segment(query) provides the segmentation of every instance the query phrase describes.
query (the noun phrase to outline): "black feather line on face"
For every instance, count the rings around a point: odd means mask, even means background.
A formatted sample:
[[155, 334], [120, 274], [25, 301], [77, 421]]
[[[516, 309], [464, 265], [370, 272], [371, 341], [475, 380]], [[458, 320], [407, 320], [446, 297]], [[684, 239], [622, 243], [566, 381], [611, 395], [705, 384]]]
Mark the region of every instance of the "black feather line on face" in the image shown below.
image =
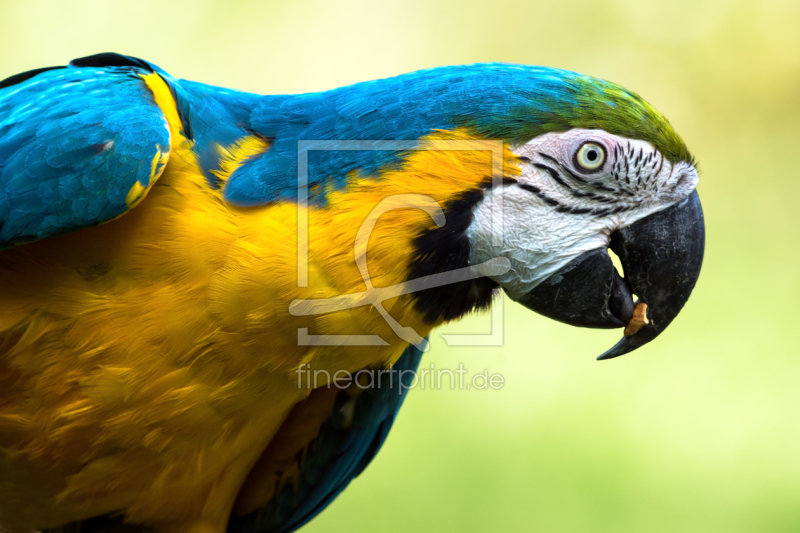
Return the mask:
[[[447, 203], [444, 208], [445, 225], [440, 228], [436, 227], [422, 232], [413, 241], [414, 252], [409, 271], [409, 280], [462, 268], [469, 266], [470, 242], [466, 232], [473, 220], [474, 207], [485, 197], [484, 189], [492, 187], [492, 181], [489, 177], [480, 187], [465, 191]], [[489, 278], [483, 277], [416, 292], [412, 294], [414, 309], [423, 316], [423, 320], [429, 324], [456, 319], [472, 311], [485, 309], [490, 306], [494, 289], [500, 286]], [[514, 179], [504, 178], [501, 185], [506, 186], [517, 183]]]

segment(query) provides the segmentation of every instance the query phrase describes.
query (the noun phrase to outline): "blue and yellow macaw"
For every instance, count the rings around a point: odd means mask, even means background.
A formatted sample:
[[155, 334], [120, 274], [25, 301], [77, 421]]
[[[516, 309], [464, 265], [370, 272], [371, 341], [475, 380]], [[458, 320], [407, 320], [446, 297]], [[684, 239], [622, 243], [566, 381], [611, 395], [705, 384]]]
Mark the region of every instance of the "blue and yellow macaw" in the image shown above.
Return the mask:
[[[625, 327], [624, 339], [600, 358], [624, 354], [655, 338], [679, 314], [700, 273], [704, 236], [695, 165], [688, 149], [664, 117], [640, 97], [612, 83], [557, 69], [503, 64], [484, 64], [439, 68], [312, 94], [261, 96], [176, 79], [149, 62], [109, 52], [12, 76], [0, 84], [0, 522], [7, 531], [143, 531], [187, 533], [260, 533], [293, 531], [319, 513], [365, 468], [385, 441], [433, 327], [489, 306], [496, 288], [538, 313], [578, 326]], [[620, 257], [625, 277], [618, 275], [607, 252], [609, 247]]]

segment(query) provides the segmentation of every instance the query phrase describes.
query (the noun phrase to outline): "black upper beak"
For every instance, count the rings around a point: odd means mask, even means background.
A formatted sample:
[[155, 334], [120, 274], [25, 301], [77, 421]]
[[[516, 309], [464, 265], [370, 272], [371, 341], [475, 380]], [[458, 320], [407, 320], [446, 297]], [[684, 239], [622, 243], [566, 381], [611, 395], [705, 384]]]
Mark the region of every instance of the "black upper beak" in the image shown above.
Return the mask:
[[698, 194], [695, 190], [688, 198], [662, 211], [653, 214], [613, 233], [610, 242], [610, 248], [620, 259], [624, 272], [624, 279], [619, 276], [605, 249], [592, 250], [583, 254], [555, 273], [518, 301], [523, 305], [543, 315], [576, 326], [602, 328], [624, 327], [629, 324], [634, 313], [633, 295], [638, 296], [640, 302], [647, 304], [646, 313], [649, 323], [622, 339], [597, 359], [610, 359], [632, 351], [652, 340], [664, 330], [678, 314], [688, 299], [697, 281], [702, 263], [705, 239], [704, 220]]

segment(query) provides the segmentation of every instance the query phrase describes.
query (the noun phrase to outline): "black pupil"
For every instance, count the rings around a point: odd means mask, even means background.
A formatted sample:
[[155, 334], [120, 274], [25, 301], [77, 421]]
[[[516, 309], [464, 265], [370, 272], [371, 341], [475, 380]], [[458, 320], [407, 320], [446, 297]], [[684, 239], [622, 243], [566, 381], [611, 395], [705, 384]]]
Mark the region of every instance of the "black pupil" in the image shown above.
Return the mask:
[[588, 160], [593, 162], [598, 159], [598, 154], [596, 150], [592, 149], [590, 149], [587, 153], [587, 158]]

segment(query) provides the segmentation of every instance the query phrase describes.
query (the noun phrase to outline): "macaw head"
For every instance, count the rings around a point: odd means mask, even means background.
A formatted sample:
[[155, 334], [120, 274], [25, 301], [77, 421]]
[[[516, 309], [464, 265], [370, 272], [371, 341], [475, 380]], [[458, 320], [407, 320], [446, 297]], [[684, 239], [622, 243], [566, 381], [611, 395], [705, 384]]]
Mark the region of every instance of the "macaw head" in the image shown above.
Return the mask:
[[[541, 314], [575, 326], [603, 328], [626, 327], [626, 336], [600, 358], [612, 358], [633, 350], [655, 338], [675, 318], [687, 300], [698, 278], [703, 256], [704, 240], [703, 214], [695, 187], [699, 176], [691, 160], [671, 160], [648, 141], [623, 137], [600, 129], [575, 128], [564, 132], [544, 134], [514, 148], [523, 163], [516, 185], [487, 190], [482, 201], [475, 206], [473, 221], [467, 232], [471, 243], [471, 263], [476, 265], [495, 257], [506, 257], [511, 269], [493, 278], [512, 299]], [[608, 247], [619, 257], [625, 275], [620, 277], [607, 252]], [[503, 222], [496, 221], [498, 211]]]
[[[470, 122], [482, 136], [506, 139], [521, 162], [521, 172], [514, 184], [489, 190], [474, 208], [472, 222], [467, 231], [470, 241], [470, 264], [479, 264], [491, 258], [507, 257], [511, 269], [492, 277], [512, 299], [543, 315], [576, 326], [603, 328], [626, 327], [623, 339], [599, 358], [608, 359], [630, 352], [655, 338], [672, 322], [686, 302], [699, 276], [704, 250], [704, 220], [697, 191], [698, 174], [691, 154], [666, 119], [639, 96], [611, 83], [572, 73], [550, 70], [516, 73], [517, 83], [502, 87], [503, 98], [494, 97], [491, 109]], [[620, 276], [608, 255], [608, 247], [619, 257], [624, 273]]]

